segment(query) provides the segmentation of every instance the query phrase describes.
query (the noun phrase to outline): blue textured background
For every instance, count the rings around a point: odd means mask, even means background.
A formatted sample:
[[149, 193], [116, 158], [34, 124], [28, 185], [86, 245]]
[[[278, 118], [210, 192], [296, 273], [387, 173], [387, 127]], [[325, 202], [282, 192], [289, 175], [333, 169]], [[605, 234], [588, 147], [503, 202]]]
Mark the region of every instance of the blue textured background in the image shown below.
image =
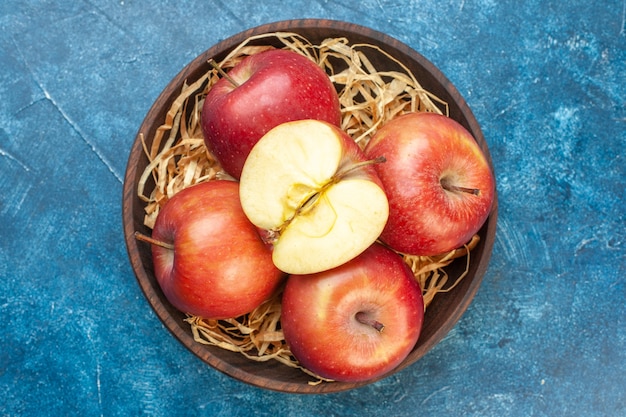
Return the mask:
[[[626, 209], [624, 205], [626, 128], [626, 2], [570, 0], [308, 1], [190, 1], [78, 0], [73, 2], [4, 0], [0, 10], [0, 416], [53, 415], [377, 416], [626, 416]], [[141, 121], [163, 87], [186, 64], [214, 43], [250, 27], [278, 20], [303, 17], [332, 18], [372, 27], [407, 43], [438, 66], [466, 98], [483, 129], [494, 159], [500, 196], [499, 230], [490, 267], [471, 307], [447, 337], [418, 363], [390, 378], [355, 391], [322, 396], [294, 396], [265, 391], [238, 382], [206, 366], [169, 335], [143, 298], [128, 262], [121, 229], [121, 189], [128, 152]]]

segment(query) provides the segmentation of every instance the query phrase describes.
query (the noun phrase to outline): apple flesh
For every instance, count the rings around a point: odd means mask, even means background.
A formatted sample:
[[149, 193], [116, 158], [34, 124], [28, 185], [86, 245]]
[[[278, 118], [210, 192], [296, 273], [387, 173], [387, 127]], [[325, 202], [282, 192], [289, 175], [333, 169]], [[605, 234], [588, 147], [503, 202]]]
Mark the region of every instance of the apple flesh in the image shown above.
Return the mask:
[[166, 297], [175, 307], [183, 312], [209, 319], [218, 319], [236, 317], [251, 311], [272, 295], [285, 275], [273, 265], [270, 249], [259, 236], [256, 229], [248, 220], [241, 209], [237, 183], [232, 181], [216, 180], [195, 185], [178, 192], [164, 205], [157, 218], [152, 235], [152, 254], [156, 278]]
[[277, 49], [261, 52], [245, 58], [228, 72], [228, 78], [221, 78], [209, 91], [205, 99], [201, 115], [201, 125], [205, 141], [207, 147], [221, 165], [225, 172], [238, 179], [245, 161], [254, 144], [270, 129], [284, 122], [303, 119], [317, 119], [339, 126], [341, 117], [339, 99], [335, 88], [327, 74], [316, 64], [308, 58], [293, 51]]
[[322, 377], [345, 382], [359, 382], [381, 377], [395, 368], [408, 356], [418, 340], [424, 318], [424, 304], [420, 287], [410, 270], [398, 254], [376, 242], [355, 259], [334, 269], [316, 274], [290, 276], [287, 281], [282, 298], [281, 324], [285, 339], [292, 353], [302, 366]]
[[374, 166], [383, 184], [389, 200], [390, 210], [389, 218], [380, 239], [397, 251], [408, 254], [429, 256], [444, 253], [457, 248], [468, 242], [484, 223], [489, 215], [495, 196], [495, 181], [489, 162], [472, 136], [465, 128], [451, 118], [433, 113], [409, 113], [393, 119], [379, 129], [364, 149], [366, 155], [371, 159], [383, 155], [388, 162]]
[[376, 241], [384, 227], [388, 214], [387, 198], [373, 167], [380, 160], [368, 161], [359, 147], [347, 134], [337, 127], [318, 120], [300, 120], [279, 125], [271, 130], [259, 140], [250, 153], [243, 168], [240, 183], [240, 195], [242, 207], [247, 217], [259, 228], [268, 230], [272, 238], [274, 264], [283, 271], [292, 274], [314, 273], [336, 267], [355, 257]]

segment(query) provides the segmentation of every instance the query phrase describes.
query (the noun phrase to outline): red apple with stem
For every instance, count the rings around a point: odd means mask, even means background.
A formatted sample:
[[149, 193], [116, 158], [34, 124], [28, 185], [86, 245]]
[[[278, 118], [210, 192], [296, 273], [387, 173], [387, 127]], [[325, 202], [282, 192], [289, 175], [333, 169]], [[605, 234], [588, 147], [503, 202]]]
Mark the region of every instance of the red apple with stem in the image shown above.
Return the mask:
[[303, 119], [317, 119], [339, 126], [341, 117], [339, 100], [336, 90], [329, 77], [318, 65], [308, 58], [290, 50], [275, 49], [262, 52], [246, 57], [229, 71], [227, 75], [212, 86], [205, 99], [201, 115], [201, 124], [206, 145], [227, 173], [238, 180], [248, 154], [256, 142], [270, 129], [284, 122]]
[[374, 167], [382, 182], [388, 197], [390, 208], [389, 218], [380, 238], [393, 249], [406, 254], [430, 256], [444, 253], [457, 248], [468, 242], [481, 227], [489, 216], [495, 196], [495, 180], [489, 162], [473, 137], [462, 125], [448, 117], [433, 113], [410, 113], [397, 117], [388, 122], [377, 131], [363, 150], [369, 158], [384, 156], [387, 162]]
[[322, 377], [345, 382], [359, 382], [381, 377], [395, 368], [408, 356], [418, 339], [423, 323], [424, 305], [420, 286], [401, 256], [376, 242], [360, 255], [349, 262], [334, 269], [314, 274], [289, 276], [282, 297], [281, 324], [285, 339], [292, 353], [302, 366]]
[[270, 248], [263, 242], [256, 229], [247, 219], [240, 206], [238, 185], [235, 181], [214, 180], [192, 186], [177, 193], [164, 205], [158, 215], [151, 238], [139, 235], [138, 238], [151, 242], [155, 276], [166, 297], [175, 307], [183, 312], [209, 319], [217, 319], [237, 317], [251, 311], [272, 295], [285, 275], [273, 265]]

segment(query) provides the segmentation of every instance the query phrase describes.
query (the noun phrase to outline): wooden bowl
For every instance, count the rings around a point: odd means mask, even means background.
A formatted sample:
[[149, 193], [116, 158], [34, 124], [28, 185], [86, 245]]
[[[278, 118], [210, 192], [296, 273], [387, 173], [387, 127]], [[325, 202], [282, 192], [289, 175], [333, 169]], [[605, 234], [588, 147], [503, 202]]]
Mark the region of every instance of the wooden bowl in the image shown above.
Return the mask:
[[[311, 377], [299, 370], [288, 367], [275, 361], [257, 362], [246, 359], [243, 355], [195, 342], [188, 323], [184, 322], [185, 315], [170, 304], [162, 292], [155, 278], [149, 246], [134, 239], [135, 231], [150, 235], [150, 230], [143, 224], [144, 204], [137, 196], [138, 181], [148, 162], [138, 135], [143, 134], [149, 145], [156, 129], [162, 123], [165, 114], [186, 80], [190, 83], [198, 79], [210, 69], [207, 61], [212, 57], [218, 62], [243, 41], [254, 35], [284, 31], [296, 32], [316, 44], [327, 38], [346, 37], [350, 43], [365, 43], [378, 46], [407, 66], [424, 88], [449, 104], [449, 116], [458, 121], [471, 132], [491, 162], [489, 152], [479, 125], [459, 92], [434, 65], [418, 53], [399, 41], [379, 32], [353, 24], [328, 20], [305, 19], [279, 22], [260, 26], [240, 33], [220, 42], [203, 53], [191, 62], [168, 84], [149, 111], [140, 127], [128, 160], [123, 192], [123, 225], [128, 254], [138, 282], [149, 303], [163, 323], [179, 341], [202, 360], [218, 370], [240, 381], [271, 390], [294, 393], [326, 393], [348, 390], [373, 382], [355, 383], [332, 382], [310, 385]], [[473, 250], [468, 274], [450, 292], [438, 294], [427, 309], [423, 327], [419, 340], [410, 354], [394, 373], [414, 363], [422, 357], [446, 335], [465, 311], [476, 293], [489, 262], [496, 230], [497, 199], [491, 214], [479, 233], [481, 241]], [[458, 259], [446, 269], [451, 277], [458, 277], [465, 270], [465, 259]], [[389, 60], [382, 55], [369, 57], [379, 71], [389, 65]]]

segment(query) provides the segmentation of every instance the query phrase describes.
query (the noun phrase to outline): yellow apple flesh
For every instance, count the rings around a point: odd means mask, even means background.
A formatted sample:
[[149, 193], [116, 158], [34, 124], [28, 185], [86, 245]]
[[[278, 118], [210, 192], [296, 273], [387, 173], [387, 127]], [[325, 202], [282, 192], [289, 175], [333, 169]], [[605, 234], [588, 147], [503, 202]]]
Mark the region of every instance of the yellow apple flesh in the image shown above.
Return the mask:
[[385, 226], [389, 211], [386, 194], [373, 168], [374, 161], [368, 161], [359, 147], [350, 137], [338, 128], [325, 122], [314, 120], [303, 120], [281, 124], [265, 134], [253, 148], [245, 162], [240, 179], [240, 195], [242, 207], [249, 220], [258, 227], [269, 231], [273, 238], [273, 261], [278, 268], [287, 273], [304, 274], [319, 272], [336, 267], [356, 257], [376, 240]]

